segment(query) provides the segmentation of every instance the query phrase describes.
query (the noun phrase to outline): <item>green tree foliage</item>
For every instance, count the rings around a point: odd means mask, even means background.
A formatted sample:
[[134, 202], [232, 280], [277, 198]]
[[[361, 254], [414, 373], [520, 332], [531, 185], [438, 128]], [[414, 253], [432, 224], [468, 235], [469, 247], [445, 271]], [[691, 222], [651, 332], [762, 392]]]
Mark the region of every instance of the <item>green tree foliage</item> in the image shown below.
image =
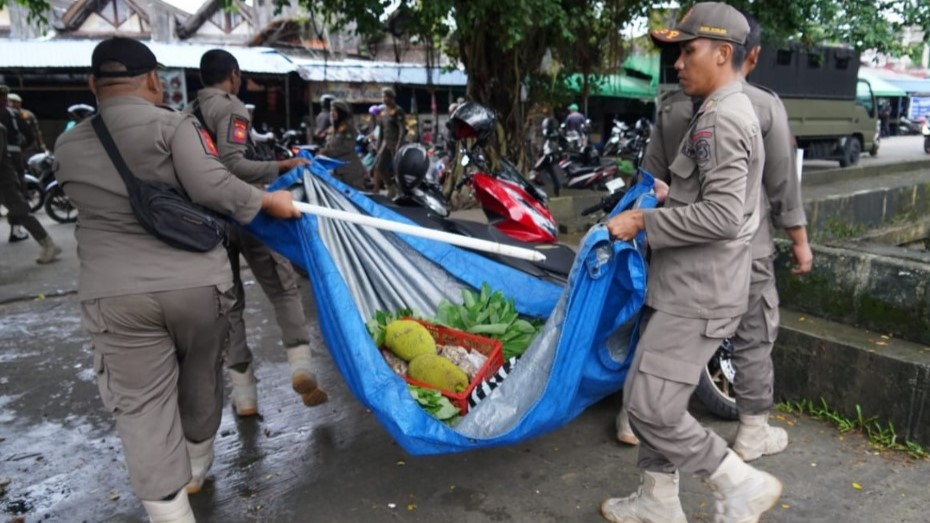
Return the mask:
[[[467, 97], [496, 109], [509, 140], [511, 156], [521, 158], [524, 108], [557, 95], [562, 85], [553, 70], [541, 70], [544, 56], [559, 65], [556, 70], [589, 74], [605, 71], [614, 72], [622, 57], [620, 27], [654, 7], [668, 4], [654, 0], [272, 0], [279, 8], [295, 2], [308, 11], [310, 20], [319, 20], [332, 29], [352, 28], [362, 36], [371, 39], [385, 34], [406, 35], [433, 44], [452, 59], [462, 61], [469, 78]], [[872, 49], [893, 53], [905, 52], [899, 36], [904, 26], [924, 29], [924, 41], [930, 41], [930, 3], [926, 0], [793, 0], [789, 2], [765, 2], [758, 0], [731, 0], [731, 4], [752, 14], [760, 21], [769, 37], [798, 39], [812, 43], [826, 41], [847, 43], [859, 50]], [[49, 8], [48, 0], [12, 0], [28, 7], [34, 19], [43, 19]], [[229, 7], [233, 0], [220, 0]], [[9, 1], [0, 0], [0, 9]], [[694, 3], [686, 0], [684, 7]]]
[[[809, 43], [831, 42], [848, 44], [860, 51], [871, 49], [895, 55], [905, 53], [905, 47], [901, 39], [904, 29], [909, 27], [923, 29], [923, 42], [930, 42], [930, 2], [923, 0], [795, 0], [789, 2], [762, 2], [754, 0], [730, 0], [730, 4], [755, 16], [769, 36], [778, 39], [796, 39]], [[683, 2], [683, 7], [687, 7], [697, 2]]]

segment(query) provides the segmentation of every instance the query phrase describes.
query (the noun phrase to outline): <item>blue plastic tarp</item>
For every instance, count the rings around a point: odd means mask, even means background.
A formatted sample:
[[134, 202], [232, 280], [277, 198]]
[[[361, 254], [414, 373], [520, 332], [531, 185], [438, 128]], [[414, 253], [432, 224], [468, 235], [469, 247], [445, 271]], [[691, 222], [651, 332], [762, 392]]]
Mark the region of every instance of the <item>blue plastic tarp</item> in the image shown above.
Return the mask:
[[[589, 406], [621, 388], [632, 357], [638, 315], [645, 297], [646, 265], [636, 243], [612, 241], [604, 225], [594, 226], [582, 241], [566, 287], [548, 283], [464, 249], [430, 240], [380, 231], [305, 214], [298, 220], [276, 220], [260, 214], [246, 229], [307, 271], [317, 306], [320, 328], [331, 356], [353, 394], [366, 405], [406, 451], [413, 455], [438, 454], [516, 443], [564, 426]], [[548, 318], [543, 330], [501, 386], [469, 412], [455, 429], [429, 416], [410, 396], [406, 383], [391, 371], [364, 326], [372, 310], [388, 310], [397, 303], [363, 291], [386, 286], [402, 293], [404, 283], [375, 266], [374, 259], [380, 264], [399, 264], [405, 282], [424, 287], [434, 283], [442, 297], [460, 303], [460, 288], [479, 289], [483, 282], [513, 298], [520, 314]], [[294, 170], [278, 180], [270, 189], [282, 189], [303, 183], [320, 203], [352, 209], [375, 217], [406, 222], [406, 219], [331, 177], [323, 161], [314, 160], [308, 168]], [[654, 207], [650, 177], [630, 189], [615, 212], [633, 206]], [[427, 303], [419, 313], [429, 317], [438, 297]], [[380, 258], [354, 249], [373, 249]], [[371, 284], [355, 280], [381, 280]]]

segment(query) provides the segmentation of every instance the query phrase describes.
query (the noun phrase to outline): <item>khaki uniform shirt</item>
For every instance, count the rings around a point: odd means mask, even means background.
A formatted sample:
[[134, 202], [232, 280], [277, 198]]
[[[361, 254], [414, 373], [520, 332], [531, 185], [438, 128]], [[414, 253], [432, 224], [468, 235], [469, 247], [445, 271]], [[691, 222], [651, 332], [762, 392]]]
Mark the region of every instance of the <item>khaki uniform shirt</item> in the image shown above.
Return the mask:
[[[227, 169], [241, 179], [251, 184], [268, 184], [278, 177], [279, 171], [277, 163], [273, 161], [256, 161], [245, 158], [249, 147], [249, 133], [251, 126], [248, 110], [238, 97], [216, 88], [209, 87], [198, 91], [197, 101], [204, 118], [204, 122], [208, 129], [215, 137], [220, 159]], [[192, 113], [195, 107], [192, 103], [185, 111]]]
[[669, 167], [678, 155], [679, 147], [688, 129], [689, 124], [694, 112], [694, 103], [692, 98], [681, 91], [677, 90], [664, 95], [660, 101], [654, 126], [644, 154], [642, 168], [657, 178], [668, 183], [670, 179]]
[[[59, 137], [54, 148], [58, 162], [56, 177], [79, 212], [79, 219], [75, 232], [81, 269], [79, 295], [82, 300], [114, 296], [155, 292], [212, 285], [232, 284], [232, 275], [225, 248], [221, 245], [206, 253], [191, 252], [171, 247], [143, 229], [132, 212], [125, 185], [92, 127], [91, 120], [87, 119]], [[99, 110], [120, 152], [137, 178], [182, 186], [192, 201], [244, 223], [251, 221], [261, 208], [262, 192], [232, 176], [217, 159], [215, 147], [194, 118], [189, 115], [153, 105], [142, 98], [126, 96], [108, 99], [100, 104]]]
[[403, 136], [406, 132], [405, 112], [398, 106], [391, 108], [384, 105], [380, 117], [380, 135], [379, 150], [383, 147], [392, 148], [396, 149], [402, 140]]
[[739, 81], [716, 90], [700, 107], [678, 149], [679, 153], [669, 168], [671, 178], [669, 195], [664, 207], [643, 211], [647, 235], [652, 254], [646, 303], [657, 310], [688, 318], [720, 319], [740, 316], [746, 311], [751, 269], [750, 241], [759, 225], [760, 185], [765, 154], [758, 121]]
[[767, 216], [771, 219], [764, 219], [752, 241], [753, 260], [769, 256], [774, 253], [772, 226], [781, 229], [807, 225], [806, 218], [801, 197], [800, 182], [797, 174], [796, 149], [789, 126], [788, 117], [783, 104], [776, 94], [770, 91], [748, 83], [744, 83], [744, 91], [748, 97], [760, 122], [765, 150], [765, 161], [762, 180], [762, 203], [764, 211], [763, 216]]
[[[749, 83], [744, 83], [744, 92], [749, 98], [760, 124], [765, 152], [765, 161], [762, 178], [762, 195], [763, 215], [771, 219], [763, 219], [752, 241], [752, 260], [770, 256], [774, 253], [772, 226], [781, 229], [807, 225], [797, 173], [796, 154], [786, 112], [781, 100], [772, 92]], [[679, 90], [669, 94], [660, 101], [655, 127], [644, 155], [643, 168], [664, 181], [669, 182], [669, 167], [677, 154], [677, 146], [686, 134], [693, 111], [692, 99]]]

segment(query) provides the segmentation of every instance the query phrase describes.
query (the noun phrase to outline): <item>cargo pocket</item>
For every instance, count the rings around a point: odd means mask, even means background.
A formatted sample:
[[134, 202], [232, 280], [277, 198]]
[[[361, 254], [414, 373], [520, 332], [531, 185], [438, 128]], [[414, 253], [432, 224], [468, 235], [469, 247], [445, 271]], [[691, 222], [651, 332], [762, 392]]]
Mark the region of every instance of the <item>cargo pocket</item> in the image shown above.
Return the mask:
[[735, 334], [741, 320], [741, 316], [733, 318], [713, 319], [707, 320], [704, 335], [709, 338], [718, 339], [730, 338]]
[[774, 285], [769, 285], [762, 293], [763, 307], [766, 331], [766, 339], [769, 343], [773, 343], [777, 338], [780, 318], [779, 313], [779, 299], [777, 289]]
[[298, 278], [294, 269], [290, 261], [286, 258], [277, 253], [272, 251], [271, 256], [274, 263], [274, 270], [279, 280], [281, 288], [286, 291], [298, 288]]
[[668, 199], [676, 202], [680, 206], [688, 205], [694, 203], [698, 198], [700, 190], [698, 178], [694, 174], [697, 170], [696, 164], [689, 158], [683, 155], [679, 155], [669, 168], [671, 176], [669, 187]]
[[235, 303], [236, 299], [236, 292], [235, 285], [231, 283], [225, 283], [223, 284], [219, 284], [214, 287], [214, 291], [216, 300], [216, 317], [220, 317], [227, 316]]
[[94, 358], [93, 367], [102, 403], [109, 412], [115, 413], [115, 403], [110, 385], [110, 375], [107, 368], [105, 355], [95, 348], [94, 351]]
[[100, 334], [108, 331], [101, 309], [99, 299], [81, 301], [81, 323], [83, 328], [90, 334]]
[[687, 410], [689, 399], [699, 380], [702, 370], [701, 365], [653, 352], [644, 352], [641, 357], [628, 405], [630, 412], [639, 419], [653, 426], [673, 426], [679, 423]]

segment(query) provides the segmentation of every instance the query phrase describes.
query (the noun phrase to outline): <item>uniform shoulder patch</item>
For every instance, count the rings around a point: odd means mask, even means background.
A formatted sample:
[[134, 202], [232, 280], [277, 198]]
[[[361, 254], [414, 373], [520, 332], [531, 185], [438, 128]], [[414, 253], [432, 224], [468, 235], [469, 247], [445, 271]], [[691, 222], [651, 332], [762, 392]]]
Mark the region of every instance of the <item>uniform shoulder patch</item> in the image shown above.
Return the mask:
[[213, 139], [208, 131], [198, 123], [194, 122], [193, 125], [200, 135], [201, 143], [206, 154], [217, 158], [219, 155], [218, 151]]
[[231, 143], [241, 145], [247, 145], [249, 133], [249, 121], [243, 117], [238, 115], [234, 115], [230, 118], [227, 136], [227, 140]]
[[715, 157], [715, 147], [714, 126], [711, 126], [695, 130], [689, 138], [690, 145], [692, 153], [692, 157], [699, 166], [706, 166], [714, 161]]

